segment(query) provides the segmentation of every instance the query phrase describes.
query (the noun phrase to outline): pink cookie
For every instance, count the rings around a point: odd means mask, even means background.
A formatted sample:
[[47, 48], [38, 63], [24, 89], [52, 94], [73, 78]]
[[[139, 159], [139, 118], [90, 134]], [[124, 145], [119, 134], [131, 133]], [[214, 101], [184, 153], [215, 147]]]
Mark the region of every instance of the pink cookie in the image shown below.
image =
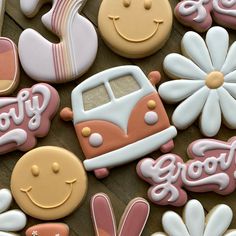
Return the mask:
[[235, 181], [236, 177], [236, 166], [235, 162], [236, 158], [235, 152], [236, 146], [236, 137], [233, 137], [227, 142], [220, 141], [212, 139], [201, 139], [196, 141], [189, 145], [188, 150], [188, 154], [192, 160], [191, 160], [186, 163], [183, 162], [182, 158], [174, 154], [167, 154], [158, 158], [157, 160], [147, 158], [140, 161], [137, 166], [137, 173], [141, 178], [152, 185], [148, 191], [148, 195], [151, 201], [155, 203], [155, 204], [181, 206], [185, 204], [187, 200], [187, 193], [182, 189], [184, 188], [189, 191], [196, 192], [207, 192], [212, 191], [222, 195], [226, 195], [232, 193], [236, 187]]
[[229, 28], [236, 29], [236, 0], [231, 1], [223, 0], [184, 0], [177, 4], [174, 12], [176, 17], [182, 24], [190, 27], [199, 32], [205, 32], [211, 27], [212, 23], [212, 16], [218, 24]]
[[50, 126], [50, 121], [54, 116], [59, 106], [59, 96], [56, 90], [52, 87], [43, 83], [34, 85], [32, 88], [27, 89], [23, 89], [18, 93], [17, 97], [6, 97], [0, 98], [0, 154], [6, 153], [17, 149], [22, 151], [26, 151], [32, 149], [36, 144], [36, 137], [42, 137], [46, 136], [49, 130]]
[[150, 207], [148, 203], [145, 199], [141, 198], [136, 198], [131, 201], [126, 208], [120, 222], [119, 226], [117, 231], [115, 219], [111, 203], [107, 195], [102, 193], [97, 193], [91, 200], [91, 212], [94, 225], [95, 235], [98, 236], [140, 236], [144, 228], [150, 212]]
[[69, 228], [66, 224], [58, 223], [46, 223], [44, 224], [40, 224], [30, 227], [26, 232], [26, 236], [69, 236]]

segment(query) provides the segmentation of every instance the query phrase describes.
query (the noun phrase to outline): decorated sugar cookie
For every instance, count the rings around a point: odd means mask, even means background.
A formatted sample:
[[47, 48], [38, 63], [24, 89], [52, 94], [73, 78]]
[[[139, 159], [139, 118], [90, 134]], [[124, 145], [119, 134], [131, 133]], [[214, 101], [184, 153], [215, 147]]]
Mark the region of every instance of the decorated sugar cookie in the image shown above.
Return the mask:
[[0, 192], [0, 235], [3, 236], [13, 236], [17, 234], [12, 233], [23, 229], [26, 225], [27, 221], [27, 219], [24, 213], [19, 210], [12, 210], [6, 211], [9, 209], [12, 202], [12, 197], [11, 192], [7, 189], [1, 189]]
[[141, 198], [136, 198], [131, 201], [126, 208], [119, 224], [118, 230], [117, 230], [115, 218], [109, 197], [103, 193], [97, 193], [91, 200], [91, 211], [94, 227], [95, 235], [98, 236], [140, 236], [144, 228], [146, 223], [149, 216], [150, 208], [149, 203], [145, 199]]
[[224, 204], [217, 205], [205, 216], [204, 208], [198, 200], [192, 200], [187, 203], [183, 212], [182, 219], [179, 215], [173, 211], [169, 211], [164, 214], [162, 218], [162, 223], [165, 233], [160, 232], [152, 234], [151, 236], [211, 236], [232, 236], [236, 235], [236, 230], [228, 230], [231, 223], [233, 217], [233, 213], [230, 207]]
[[76, 155], [62, 148], [49, 146], [45, 146], [31, 150], [19, 159], [13, 170], [11, 180], [11, 189], [15, 200], [22, 210], [29, 215], [35, 218], [43, 220], [53, 220], [65, 217], [74, 211], [81, 203], [86, 194], [87, 188], [87, 176], [82, 164]]
[[6, 97], [0, 98], [0, 154], [6, 153], [15, 150], [27, 151], [34, 147], [37, 141], [36, 138], [46, 136], [49, 130], [51, 120], [55, 115], [59, 106], [59, 96], [56, 90], [52, 87], [46, 84], [42, 83], [34, 85], [32, 88], [26, 89], [22, 89], [16, 97]]
[[155, 88], [155, 84], [160, 80], [160, 76], [159, 72], [152, 72], [149, 76], [150, 81], [137, 66], [123, 66], [110, 69], [102, 72], [91, 77], [76, 87], [72, 93], [72, 110], [69, 108], [62, 109], [61, 116], [65, 121], [73, 120], [74, 126], [80, 143], [87, 160], [83, 161], [86, 171], [94, 171], [96, 176], [101, 179], [109, 174], [108, 169], [130, 162], [139, 158], [160, 148], [162, 151], [167, 152], [173, 148], [173, 139], [177, 133], [175, 127], [171, 126], [164, 108]]
[[168, 0], [118, 0], [114, 1], [110, 0], [103, 0], [99, 9], [98, 24], [101, 35], [108, 46], [116, 53], [125, 57], [132, 58], [140, 58], [148, 56], [156, 52], [165, 44], [169, 37], [172, 26], [172, 11]]
[[[5, 95], [11, 94], [16, 88], [17, 87], [19, 82], [20, 72], [18, 58], [18, 51], [16, 46], [13, 41], [8, 38], [3, 37], [0, 37], [0, 91], [0, 96]], [[4, 15], [5, 9], [5, 0], [0, 0], [0, 36], [1, 36], [1, 33]]]
[[234, 29], [236, 29], [236, 0], [227, 1], [229, 0], [183, 0], [176, 6], [175, 11], [175, 15], [178, 20], [183, 24], [190, 27], [199, 32], [203, 32], [207, 30], [211, 27], [212, 23], [212, 16], [219, 25]]
[[227, 142], [220, 141], [212, 139], [201, 139], [196, 141], [189, 145], [188, 150], [188, 155], [192, 159], [185, 164], [182, 158], [174, 154], [167, 154], [160, 157], [156, 160], [149, 158], [144, 159], [139, 162], [137, 166], [137, 173], [142, 179], [151, 184], [151, 186], [148, 191], [149, 199], [156, 204], [167, 205], [181, 206], [185, 204], [187, 200], [187, 194], [184, 189], [194, 192], [207, 192], [212, 191], [222, 195], [227, 195], [233, 192], [236, 187], [235, 183], [236, 175], [236, 137], [234, 137]]
[[96, 56], [98, 44], [97, 41], [97, 34], [92, 24], [85, 18], [77, 13], [80, 8], [84, 5], [84, 0], [75, 0], [71, 1], [59, 0], [55, 0], [53, 3], [52, 9], [41, 18], [44, 25], [61, 39], [59, 43], [53, 43], [44, 38], [36, 31], [32, 29], [26, 29], [21, 35], [19, 39], [19, 52], [21, 63], [26, 73], [33, 79], [38, 81], [42, 81], [50, 83], [64, 83], [76, 79], [86, 72], [94, 62]]
[[221, 126], [222, 121], [231, 129], [236, 129], [236, 95], [235, 91], [236, 85], [236, 72], [235, 68], [236, 64], [234, 58], [236, 55], [236, 42], [229, 48], [229, 36], [226, 30], [220, 27], [212, 27], [207, 33], [205, 42], [196, 32], [187, 32], [182, 39], [182, 50], [186, 57], [176, 53], [169, 54], [164, 61], [164, 68], [166, 72], [170, 77], [178, 79], [164, 83], [159, 87], [159, 93], [163, 100], [169, 103], [180, 103], [174, 112], [172, 118], [174, 125], [179, 129], [187, 129], [200, 115], [200, 127], [203, 134], [209, 137], [215, 136], [218, 132]]
[[40, 224], [30, 227], [26, 232], [26, 236], [69, 236], [69, 228], [66, 224], [58, 223], [43, 223], [45, 224]]

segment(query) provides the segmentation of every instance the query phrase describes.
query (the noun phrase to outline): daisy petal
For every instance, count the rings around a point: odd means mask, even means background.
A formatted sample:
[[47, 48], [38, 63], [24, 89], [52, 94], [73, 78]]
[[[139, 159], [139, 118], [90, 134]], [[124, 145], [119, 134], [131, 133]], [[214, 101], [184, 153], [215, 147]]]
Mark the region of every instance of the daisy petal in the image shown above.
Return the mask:
[[169, 81], [160, 85], [159, 90], [160, 91], [158, 91], [161, 97], [166, 101], [170, 103], [175, 103], [183, 100], [191, 95], [199, 89], [203, 87], [205, 84], [205, 82], [201, 80], [201, 81], [181, 80], [175, 80], [173, 81]]
[[220, 100], [220, 104], [222, 113], [224, 118], [226, 122], [230, 127], [235, 129], [236, 127], [236, 100], [222, 87], [218, 89], [218, 93]]
[[5, 232], [0, 231], [0, 236], [17, 236], [17, 234]]
[[204, 41], [200, 35], [192, 31], [190, 31], [185, 34], [182, 40], [182, 47], [183, 53], [197, 64], [201, 69], [207, 73], [214, 71], [211, 60], [208, 50]]
[[236, 70], [234, 71], [233, 71], [225, 76], [224, 78], [225, 82], [227, 82], [236, 83]]
[[220, 27], [212, 27], [212, 28], [208, 30], [206, 37], [206, 43], [210, 53], [211, 59], [214, 69], [220, 71], [225, 61], [227, 55], [229, 44], [229, 37], [228, 33], [224, 28]]
[[166, 213], [165, 213], [162, 219], [163, 229], [164, 227], [165, 232], [170, 236], [190, 236], [184, 223], [180, 216], [174, 212], [168, 212]]
[[190, 126], [197, 118], [201, 112], [207, 99], [209, 92], [209, 90], [206, 86], [196, 92], [179, 105], [174, 112], [173, 117], [172, 115], [172, 120], [175, 126], [180, 129], [184, 129]]
[[204, 210], [200, 202], [196, 200], [192, 200], [188, 202], [185, 208], [184, 215], [185, 224], [186, 224], [188, 231], [191, 236], [196, 236], [203, 235], [205, 226], [205, 217]]
[[166, 234], [161, 232], [158, 232], [151, 235], [152, 236], [168, 236]]
[[205, 72], [204, 72], [196, 65], [189, 59], [179, 54], [173, 53], [166, 56], [166, 58], [164, 60], [164, 68], [166, 72], [166, 73], [175, 78], [182, 78], [194, 80], [194, 79], [199, 80], [204, 80], [206, 76], [207, 76]]
[[231, 209], [226, 205], [222, 204], [223, 205], [219, 205], [211, 210], [207, 216], [206, 219], [207, 224], [205, 229], [204, 236], [209, 236], [216, 235], [220, 236], [223, 235], [228, 228], [232, 220], [233, 214]]
[[218, 94], [216, 90], [211, 90], [208, 97], [202, 112], [202, 115], [200, 121], [201, 130], [204, 135], [208, 137], [212, 137], [216, 135], [218, 132], [221, 126], [221, 110], [219, 102], [219, 98]]
[[236, 230], [229, 230], [223, 235], [226, 236], [236, 236]]
[[236, 59], [235, 61], [236, 53], [236, 43], [235, 41], [229, 49], [229, 51], [224, 64], [221, 70], [221, 72], [225, 75], [226, 75], [231, 72], [235, 70], [236, 70]]
[[230, 94], [231, 95], [236, 99], [236, 84], [234, 83], [224, 83], [223, 87], [227, 90]]

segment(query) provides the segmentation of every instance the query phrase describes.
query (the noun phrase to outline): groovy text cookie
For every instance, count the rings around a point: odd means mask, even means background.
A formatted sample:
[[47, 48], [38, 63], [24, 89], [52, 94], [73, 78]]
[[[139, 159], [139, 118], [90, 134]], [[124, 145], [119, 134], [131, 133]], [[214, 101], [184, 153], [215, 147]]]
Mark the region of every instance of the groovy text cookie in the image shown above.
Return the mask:
[[19, 39], [19, 54], [22, 66], [27, 74], [34, 80], [52, 83], [64, 83], [76, 79], [86, 72], [94, 62], [96, 56], [98, 44], [97, 39], [97, 35], [92, 23], [82, 16], [78, 14], [78, 10], [84, 5], [84, 0], [76, 0], [70, 1], [58, 0], [54, 0], [52, 8], [49, 12], [42, 17], [42, 21], [44, 25], [61, 39], [59, 43], [52, 43], [39, 34], [38, 32], [32, 29], [26, 29], [21, 35]]
[[118, 0], [114, 1], [110, 0], [102, 0], [102, 2], [99, 11], [98, 20], [98, 24], [101, 35], [106, 43], [114, 52], [125, 57], [132, 58], [140, 58], [148, 56], [159, 50], [165, 43], [168, 39], [172, 28], [172, 11], [168, 0]]
[[25, 234], [27, 235], [25, 236], [69, 236], [69, 228], [66, 224], [60, 223], [43, 223], [45, 224], [41, 224], [35, 225], [33, 226], [28, 229], [27, 230]]
[[183, 212], [183, 216], [182, 218], [176, 213], [172, 211], [169, 211], [164, 214], [162, 218], [162, 223], [165, 233], [158, 232], [151, 235], [152, 236], [169, 236], [167, 235], [176, 236], [232, 236], [236, 235], [236, 230], [227, 230], [231, 223], [233, 217], [233, 213], [231, 209], [227, 205], [223, 204], [215, 206], [205, 217], [204, 209], [200, 202], [196, 200], [192, 200], [187, 203]]
[[[0, 95], [6, 95], [10, 94], [15, 90], [18, 85], [19, 81], [20, 73], [18, 58], [18, 51], [16, 46], [13, 41], [7, 38], [3, 37], [0, 37]], [[0, 0], [0, 36], [1, 36], [1, 32], [4, 15], [5, 9], [5, 0]]]
[[144, 228], [146, 223], [149, 216], [150, 208], [149, 203], [145, 199], [141, 198], [136, 198], [131, 201], [126, 208], [124, 212], [119, 225], [118, 231], [116, 225], [115, 218], [109, 197], [103, 193], [97, 193], [91, 200], [91, 213], [93, 221], [95, 233], [96, 236], [140, 236]]
[[164, 68], [167, 74], [173, 78], [179, 78], [165, 83], [159, 87], [159, 94], [168, 103], [180, 103], [173, 113], [172, 120], [175, 126], [179, 129], [187, 129], [200, 115], [200, 127], [203, 134], [209, 137], [215, 136], [218, 132], [223, 121], [230, 129], [236, 129], [236, 80], [236, 62], [234, 59], [236, 55], [236, 41], [229, 48], [229, 36], [226, 30], [221, 27], [212, 27], [207, 33], [205, 43], [200, 35], [192, 31], [185, 34], [182, 40], [182, 50], [186, 57], [176, 53], [169, 54], [164, 61]]
[[183, 24], [190, 27], [199, 32], [203, 32], [207, 30], [211, 27], [212, 23], [212, 16], [218, 24], [229, 28], [236, 29], [236, 1], [232, 0], [228, 1], [229, 0], [182, 0], [176, 7], [174, 12], [177, 19]]
[[157, 92], [154, 85], [160, 80], [160, 76], [159, 72], [152, 72], [149, 76], [150, 80], [144, 75], [140, 68], [133, 66], [123, 66], [110, 69], [95, 75], [83, 82], [74, 89], [72, 93], [72, 110], [69, 108], [64, 108], [61, 112], [61, 117], [66, 121], [73, 120], [74, 126], [80, 143], [87, 160], [83, 161], [86, 171], [94, 171], [96, 176], [101, 179], [109, 174], [108, 169], [124, 164], [137, 159], [160, 148], [165, 152], [170, 151], [173, 147], [173, 139], [177, 133], [175, 127], [170, 126], [168, 117]]
[[11, 178], [11, 189], [15, 200], [22, 210], [29, 215], [35, 218], [45, 220], [53, 220], [65, 217], [74, 211], [81, 203], [86, 194], [87, 188], [87, 176], [82, 164], [78, 158], [72, 153], [62, 148], [49, 146], [45, 146], [31, 150], [22, 157], [20, 159], [15, 166]]
[[52, 87], [46, 84], [41, 83], [35, 85], [31, 88], [27, 89], [22, 89], [16, 97], [4, 97], [0, 98], [0, 154], [6, 153], [15, 150], [28, 151], [36, 145], [36, 137], [42, 137], [46, 136], [49, 130], [51, 120], [54, 116], [58, 109], [60, 100], [57, 91]]
[[27, 219], [24, 213], [19, 210], [12, 210], [6, 211], [9, 209], [12, 202], [12, 197], [11, 192], [7, 189], [1, 189], [0, 192], [0, 235], [3, 236], [13, 236], [17, 234], [12, 233], [23, 229], [26, 225], [27, 221]]
[[188, 154], [192, 160], [185, 163], [182, 158], [174, 154], [167, 154], [160, 157], [156, 160], [149, 158], [144, 159], [139, 162], [137, 166], [137, 173], [142, 179], [151, 184], [151, 186], [148, 191], [148, 195], [151, 201], [155, 203], [155, 204], [181, 206], [185, 204], [187, 200], [187, 194], [183, 188], [189, 191], [196, 192], [207, 192], [212, 191], [222, 195], [226, 195], [231, 193], [235, 190], [236, 186], [235, 182], [236, 176], [236, 137], [234, 137], [227, 142], [220, 141], [212, 139], [201, 139], [196, 141], [189, 145], [188, 150]]

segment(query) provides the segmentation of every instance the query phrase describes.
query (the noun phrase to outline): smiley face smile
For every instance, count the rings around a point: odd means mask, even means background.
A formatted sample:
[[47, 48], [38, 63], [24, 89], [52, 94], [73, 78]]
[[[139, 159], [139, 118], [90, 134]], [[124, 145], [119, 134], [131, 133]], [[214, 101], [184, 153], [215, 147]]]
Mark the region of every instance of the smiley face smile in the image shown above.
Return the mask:
[[112, 20], [113, 24], [115, 29], [118, 34], [119, 35], [124, 39], [130, 42], [137, 43], [143, 42], [148, 40], [154, 36], [157, 32], [159, 28], [160, 24], [164, 23], [163, 22], [163, 20], [158, 20], [154, 19], [153, 21], [155, 24], [155, 28], [153, 32], [148, 36], [140, 39], [133, 39], [128, 37], [121, 33], [121, 31], [120, 31], [118, 26], [117, 25], [117, 21], [121, 18], [118, 16], [108, 16], [108, 18]]
[[78, 180], [76, 179], [72, 179], [74, 180], [64, 182], [70, 186], [70, 190], [66, 197], [59, 203], [54, 205], [49, 206], [45, 206], [45, 205], [39, 203], [35, 200], [33, 198], [30, 194], [31, 189], [32, 191], [32, 186], [31, 186], [26, 189], [22, 189], [21, 187], [20, 191], [24, 192], [33, 204], [41, 208], [46, 209], [51, 209], [59, 207], [65, 203], [70, 197], [72, 195], [73, 189], [73, 184]]

